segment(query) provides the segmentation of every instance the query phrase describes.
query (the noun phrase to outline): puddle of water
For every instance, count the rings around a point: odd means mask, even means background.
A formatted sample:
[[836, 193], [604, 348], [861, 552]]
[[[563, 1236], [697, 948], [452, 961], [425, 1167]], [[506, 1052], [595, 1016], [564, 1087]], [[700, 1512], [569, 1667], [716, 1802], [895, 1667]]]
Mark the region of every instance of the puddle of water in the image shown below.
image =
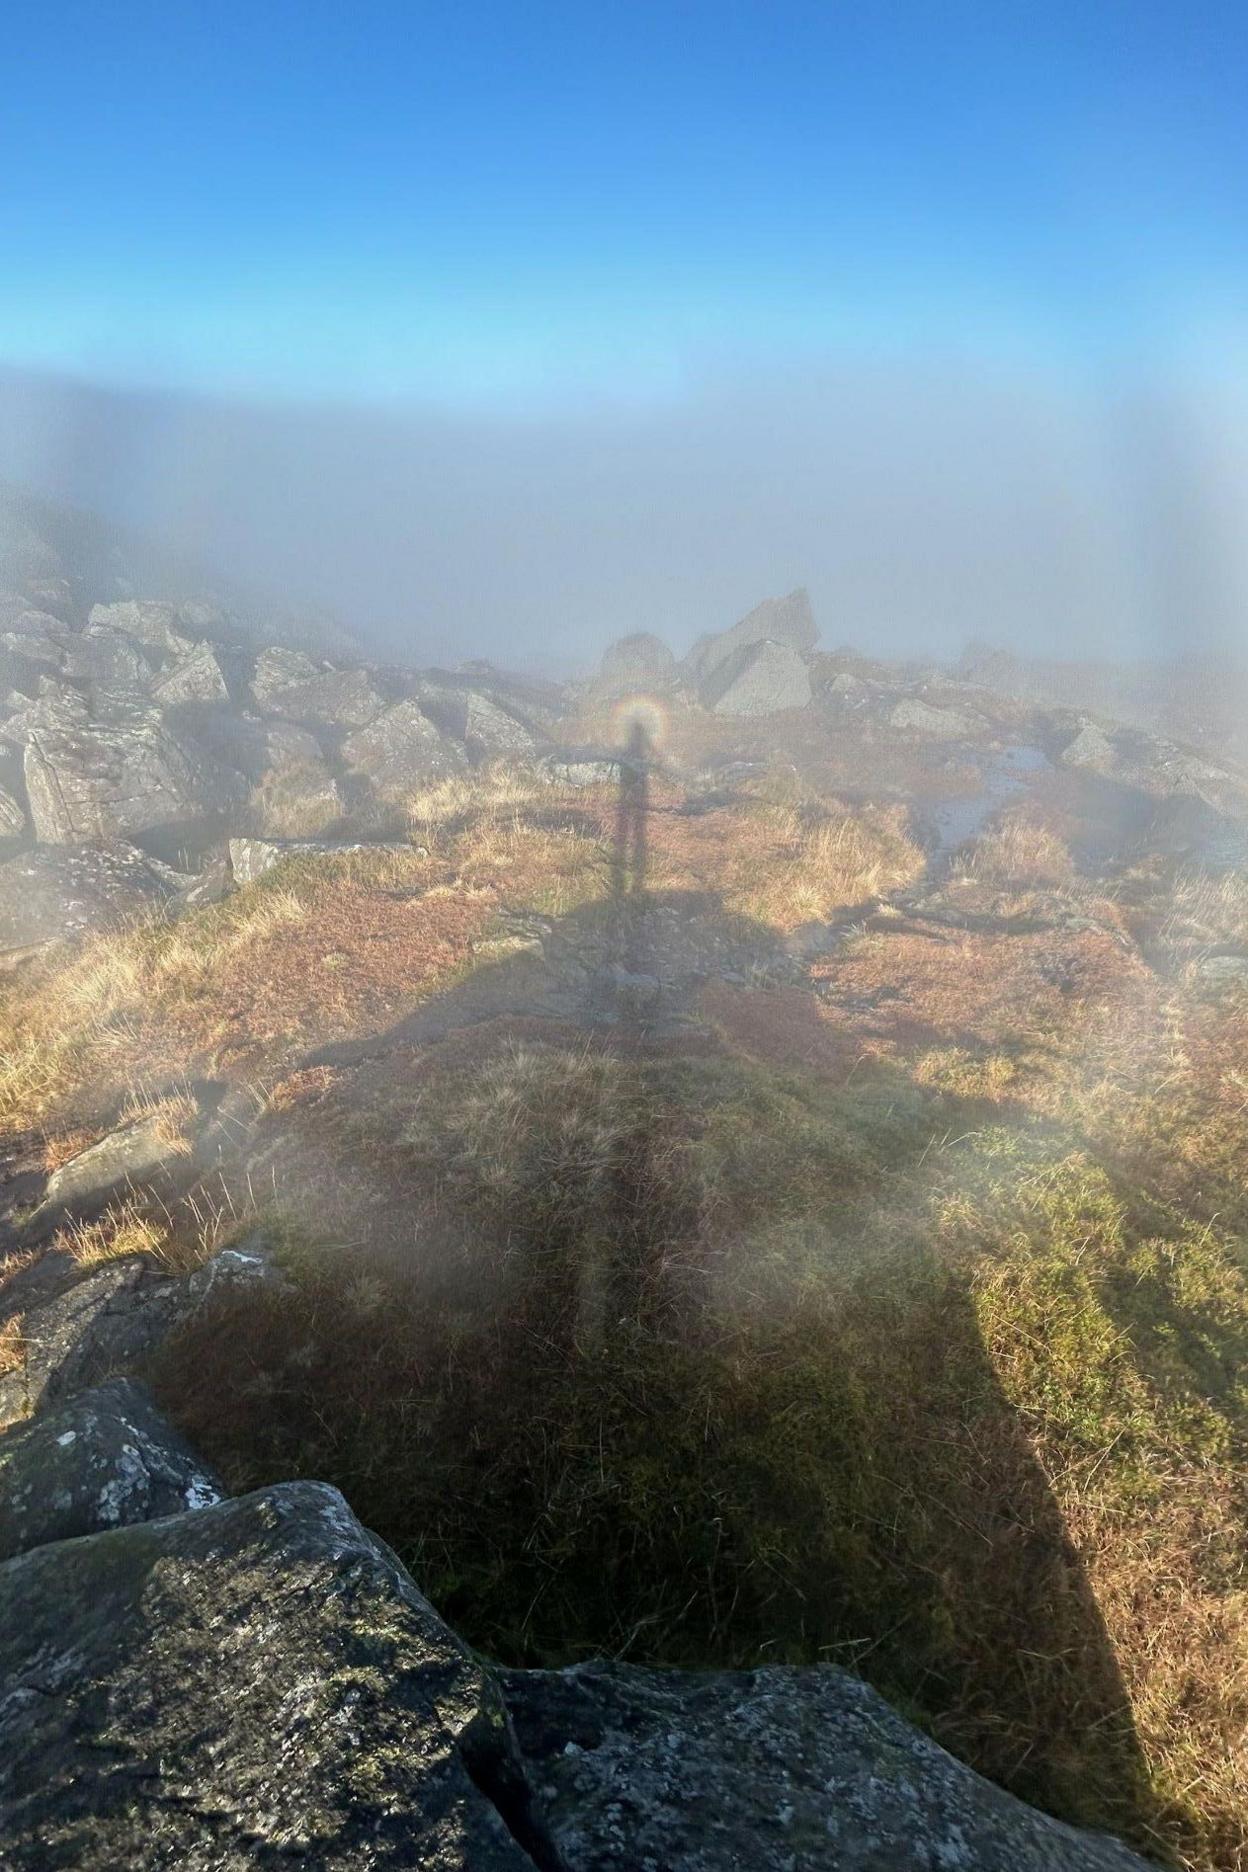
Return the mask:
[[1015, 745], [996, 753], [973, 757], [980, 773], [981, 789], [974, 794], [946, 801], [927, 810], [926, 816], [935, 828], [936, 843], [932, 853], [932, 859], [944, 857], [979, 834], [989, 819], [1007, 802], [1024, 791], [1029, 776], [1049, 767], [1048, 757], [1038, 747]]

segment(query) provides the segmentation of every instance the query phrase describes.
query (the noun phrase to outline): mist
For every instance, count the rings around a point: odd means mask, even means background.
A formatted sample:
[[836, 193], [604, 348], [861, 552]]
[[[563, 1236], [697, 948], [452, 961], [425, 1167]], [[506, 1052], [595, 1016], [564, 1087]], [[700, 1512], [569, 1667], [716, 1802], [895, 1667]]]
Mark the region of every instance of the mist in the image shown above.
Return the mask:
[[767, 593], [808, 586], [827, 647], [844, 642], [884, 656], [954, 657], [970, 637], [1036, 657], [1127, 659], [1239, 654], [1248, 604], [1248, 544], [1240, 522], [1248, 492], [1248, 417], [1243, 394], [1198, 373], [1111, 375], [943, 358], [702, 369], [675, 395], [519, 411], [264, 401], [118, 387], [0, 368], [0, 475], [86, 508], [196, 558], [215, 573], [282, 599], [331, 608], [373, 654], [426, 662], [476, 656], [559, 671], [585, 665], [614, 635], [651, 629], [681, 649], [701, 632], [722, 628]]

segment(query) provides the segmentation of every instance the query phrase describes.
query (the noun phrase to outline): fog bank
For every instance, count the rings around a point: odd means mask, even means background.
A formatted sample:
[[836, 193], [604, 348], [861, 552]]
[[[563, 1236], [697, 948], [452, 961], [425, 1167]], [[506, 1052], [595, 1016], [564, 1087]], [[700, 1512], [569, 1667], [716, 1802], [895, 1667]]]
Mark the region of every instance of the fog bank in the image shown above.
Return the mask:
[[433, 409], [266, 405], [108, 388], [0, 368], [0, 474], [154, 536], [235, 580], [335, 610], [374, 651], [432, 660], [478, 655], [557, 668], [581, 664], [615, 634], [646, 628], [683, 647], [698, 633], [727, 625], [765, 594], [807, 584], [828, 646], [847, 641], [882, 654], [955, 655], [969, 636], [1040, 656], [1117, 658], [1243, 652], [1248, 611], [1248, 395], [1186, 383], [1135, 385], [937, 363], [897, 366], [705, 376], [678, 401], [492, 418]]

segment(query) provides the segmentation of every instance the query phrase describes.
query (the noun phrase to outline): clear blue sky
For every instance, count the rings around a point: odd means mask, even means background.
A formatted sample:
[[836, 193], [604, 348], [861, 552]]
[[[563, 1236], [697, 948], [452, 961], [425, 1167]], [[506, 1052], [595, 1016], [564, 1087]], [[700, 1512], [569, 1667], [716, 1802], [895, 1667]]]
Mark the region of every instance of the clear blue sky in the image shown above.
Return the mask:
[[1248, 9], [1242, 2], [947, 5], [861, 0], [856, 5], [625, 0], [463, 5], [196, 0], [50, 0], [13, 6], [6, 18], [0, 136], [0, 359], [105, 378], [287, 394], [480, 402], [654, 393], [739, 361], [929, 349], [1047, 360], [1243, 354], [1248, 318]]

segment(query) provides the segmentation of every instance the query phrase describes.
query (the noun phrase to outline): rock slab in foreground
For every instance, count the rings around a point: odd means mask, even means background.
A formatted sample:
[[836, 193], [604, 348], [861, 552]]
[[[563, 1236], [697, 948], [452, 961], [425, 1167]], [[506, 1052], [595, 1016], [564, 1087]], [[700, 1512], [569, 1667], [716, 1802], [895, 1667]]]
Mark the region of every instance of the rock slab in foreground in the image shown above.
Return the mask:
[[523, 1755], [559, 1851], [576, 1872], [609, 1872], [648, 1867], [683, 1872], [951, 1872], [1150, 1872], [1145, 1862], [1112, 1839], [1078, 1831], [1039, 1813], [977, 1775], [903, 1721], [870, 1687], [830, 1666], [733, 1673], [662, 1672], [615, 1665], [588, 1665], [561, 1672], [506, 1672], [502, 1686]]
[[80, 1394], [62, 1409], [0, 1438], [0, 1561], [44, 1545], [205, 1507], [221, 1499], [225, 1491], [216, 1476], [164, 1419], [144, 1389], [128, 1381], [118, 1380]]
[[425, 1601], [389, 1550], [360, 1527], [336, 1489], [295, 1482], [178, 1517], [41, 1548], [0, 1566], [0, 1835], [6, 1872], [115, 1872], [122, 1867], [232, 1872], [290, 1863], [321, 1872], [423, 1867], [438, 1872], [531, 1872], [535, 1861], [509, 1830], [486, 1787], [520, 1791], [503, 1712], [488, 1678]]

